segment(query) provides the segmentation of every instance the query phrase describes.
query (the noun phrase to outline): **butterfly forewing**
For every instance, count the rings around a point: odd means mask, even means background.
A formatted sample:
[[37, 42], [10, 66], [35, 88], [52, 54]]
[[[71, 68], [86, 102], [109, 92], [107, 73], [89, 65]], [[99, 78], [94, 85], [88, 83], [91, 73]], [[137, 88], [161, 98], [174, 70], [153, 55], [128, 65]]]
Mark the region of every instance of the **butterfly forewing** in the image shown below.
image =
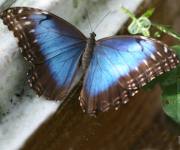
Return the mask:
[[[84, 111], [93, 114], [99, 111], [107, 111], [112, 106], [118, 108], [121, 103], [127, 103], [130, 97], [137, 93], [140, 88], [153, 79], [163, 73], [175, 68], [179, 61], [175, 53], [164, 44], [159, 41], [149, 38], [138, 36], [118, 36], [101, 39], [97, 41], [94, 47], [90, 64], [85, 73], [83, 88], [80, 97], [80, 103]], [[3, 21], [18, 39], [18, 43], [22, 53], [26, 60], [33, 64], [33, 68], [28, 72], [28, 81], [30, 85], [39, 95], [43, 95], [50, 99], [62, 100], [69, 92], [73, 82], [80, 72], [82, 55], [87, 44], [87, 39], [81, 32], [72, 25], [64, 20], [48, 12], [33, 8], [19, 7], [10, 8], [2, 12], [0, 15]]]
[[85, 47], [86, 43], [86, 39], [84, 35], [77, 29], [72, 25], [64, 20], [46, 11], [43, 11], [38, 9], [22, 7], [16, 7], [14, 8], [10, 8], [6, 10], [1, 13], [1, 17], [3, 21], [14, 34], [18, 39], [18, 43], [22, 53], [26, 60], [30, 62], [34, 65], [33, 69], [29, 73], [29, 78], [28, 80], [33, 89], [40, 95], [44, 95], [50, 99], [59, 99], [63, 98], [67, 94], [75, 76], [79, 69], [79, 63], [80, 59]]
[[157, 76], [176, 67], [176, 66], [179, 61], [174, 52], [173, 52], [164, 44], [159, 41], [153, 39], [137, 36], [119, 36], [115, 37], [112, 37], [99, 40], [96, 44], [90, 65], [86, 74], [82, 91], [81, 92], [80, 101], [83, 109], [89, 113], [94, 113], [98, 111], [104, 111], [108, 110], [111, 106], [118, 107], [120, 103], [126, 103], [129, 99], [129, 97], [137, 93], [139, 88], [143, 86]]

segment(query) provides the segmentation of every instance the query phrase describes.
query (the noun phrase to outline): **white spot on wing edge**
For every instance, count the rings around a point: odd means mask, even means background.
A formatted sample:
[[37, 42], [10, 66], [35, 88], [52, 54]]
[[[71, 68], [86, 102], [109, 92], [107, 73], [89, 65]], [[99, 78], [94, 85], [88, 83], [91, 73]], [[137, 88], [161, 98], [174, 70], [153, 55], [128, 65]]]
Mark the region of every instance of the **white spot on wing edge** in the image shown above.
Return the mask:
[[144, 64], [148, 66], [148, 63], [145, 59], [143, 60]]
[[140, 36], [140, 38], [144, 40], [148, 40], [149, 39], [145, 36]]
[[156, 58], [154, 54], [151, 54], [150, 57], [154, 60], [156, 61]]
[[42, 13], [48, 15], [46, 14], [50, 14], [46, 11], [43, 11]]
[[23, 49], [21, 47], [20, 50], [21, 54], [23, 51]]
[[28, 46], [24, 45], [23, 48], [26, 49], [27, 47]]
[[21, 14], [23, 10], [23, 8], [21, 8], [20, 10], [19, 8], [18, 14]]
[[164, 47], [164, 52], [167, 53], [168, 51], [168, 49], [165, 45]]
[[34, 13], [39, 14], [46, 14], [44, 15], [50, 14], [46, 11], [38, 11]]
[[26, 16], [22, 16], [24, 17], [22, 17], [20, 18], [24, 20], [28, 18]]
[[30, 33], [34, 33], [36, 31], [33, 29], [28, 32]]
[[161, 57], [162, 57], [161, 53], [158, 51], [157, 50], [157, 54]]
[[29, 21], [27, 21], [23, 24], [26, 25], [30, 25], [32, 23]]
[[20, 38], [23, 39], [23, 35], [21, 33]]
[[29, 83], [29, 86], [32, 87], [33, 86], [32, 83]]
[[33, 42], [33, 43], [37, 43], [38, 40], [36, 38]]
[[138, 67], [133, 68], [138, 72], [139, 71]]
[[10, 9], [6, 12], [11, 13], [12, 10]]

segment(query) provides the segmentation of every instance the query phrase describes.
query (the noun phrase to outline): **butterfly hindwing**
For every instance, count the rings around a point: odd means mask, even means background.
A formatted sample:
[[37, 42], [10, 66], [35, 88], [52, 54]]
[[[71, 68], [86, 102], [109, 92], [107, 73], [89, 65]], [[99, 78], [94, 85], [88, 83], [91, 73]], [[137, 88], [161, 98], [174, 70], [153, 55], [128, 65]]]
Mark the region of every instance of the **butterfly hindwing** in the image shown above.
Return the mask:
[[84, 83], [80, 98], [80, 102], [84, 110], [90, 113], [94, 113], [97, 111], [104, 111], [108, 110], [112, 106], [117, 107], [121, 103], [126, 103], [130, 97], [137, 93], [139, 88], [143, 86], [157, 76], [176, 67], [177, 63], [179, 62], [175, 54], [164, 44], [159, 41], [152, 39], [144, 37], [136, 36], [116, 36], [118, 37], [113, 37], [102, 39], [96, 42], [94, 49], [93, 55], [87, 72], [85, 76]]
[[[28, 81], [31, 87], [39, 94], [51, 99], [61, 100], [69, 93], [73, 82], [80, 74], [81, 63], [82, 55], [86, 46], [87, 39], [82, 33], [71, 24], [49, 12], [37, 9], [24, 7], [14, 7], [3, 11], [0, 15], [3, 21], [18, 39], [18, 44], [24, 57], [28, 62], [32, 63], [33, 67], [28, 74]], [[118, 36], [101, 39], [97, 41], [90, 62], [90, 64], [85, 74], [83, 86], [80, 97], [80, 103], [84, 110], [89, 113], [95, 113], [98, 111], [106, 111], [112, 106], [117, 107], [122, 103], [126, 103], [129, 99], [129, 97], [137, 93], [140, 88], [157, 76], [176, 67], [176, 66], [179, 61], [174, 53], [164, 44], [159, 41], [149, 38], [138, 36]]]
[[41, 10], [32, 8], [20, 7], [14, 7], [6, 10], [1, 13], [1, 17], [3, 21], [14, 34], [18, 39], [18, 44], [21, 49], [22, 53], [26, 60], [33, 64], [33, 69], [29, 73], [29, 82], [33, 89], [40, 95], [44, 95], [50, 99], [60, 99], [65, 96], [68, 92], [71, 85], [79, 69], [79, 63], [80, 59], [85, 47], [86, 43], [86, 39], [84, 35], [77, 29], [72, 25], [64, 20], [46, 11]]

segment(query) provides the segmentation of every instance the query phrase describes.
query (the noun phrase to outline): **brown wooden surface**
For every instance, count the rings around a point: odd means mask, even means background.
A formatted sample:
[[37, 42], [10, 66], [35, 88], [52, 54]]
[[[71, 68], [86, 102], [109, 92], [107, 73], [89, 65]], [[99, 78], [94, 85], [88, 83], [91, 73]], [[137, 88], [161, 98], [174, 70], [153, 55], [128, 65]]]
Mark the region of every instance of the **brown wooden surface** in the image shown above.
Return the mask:
[[[94, 150], [180, 150], [180, 131], [180, 127], [164, 115], [161, 107], [160, 96], [160, 89], [157, 85], [151, 92], [146, 92], [140, 91], [136, 96], [132, 97], [130, 102], [126, 105], [122, 105], [118, 111], [112, 110], [108, 112], [99, 114], [96, 118], [88, 116], [81, 111], [78, 100], [78, 91], [71, 101], [66, 104], [61, 108], [43, 124], [39, 128], [24, 145], [23, 150]], [[151, 1], [147, 0], [139, 10], [143, 10], [147, 6], [155, 4], [156, 10], [153, 20], [160, 23], [165, 24], [173, 25], [176, 30], [180, 32], [180, 0], [155, 0]], [[163, 40], [169, 43], [175, 42], [171, 38], [164, 36]]]

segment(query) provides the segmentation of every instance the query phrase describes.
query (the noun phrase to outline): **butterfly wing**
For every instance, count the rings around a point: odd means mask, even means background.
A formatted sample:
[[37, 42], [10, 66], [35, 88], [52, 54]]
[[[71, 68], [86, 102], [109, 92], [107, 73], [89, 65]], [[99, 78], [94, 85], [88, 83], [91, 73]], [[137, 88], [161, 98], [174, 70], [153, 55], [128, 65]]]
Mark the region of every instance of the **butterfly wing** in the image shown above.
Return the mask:
[[129, 96], [133, 96], [137, 92], [139, 88], [143, 86], [157, 76], [176, 67], [176, 66], [179, 61], [174, 53], [164, 44], [159, 41], [154, 40], [149, 38], [137, 36], [122, 36], [118, 37], [114, 37], [102, 39], [97, 41], [93, 54], [92, 59], [87, 72], [85, 76], [83, 88], [81, 92], [80, 99], [80, 103], [84, 110], [89, 113], [94, 113], [97, 111], [104, 111], [108, 110], [112, 105], [117, 109], [120, 103], [125, 103], [129, 100]]
[[86, 44], [86, 39], [84, 35], [72, 25], [64, 20], [46, 11], [41, 10], [32, 8], [22, 7], [14, 7], [6, 10], [1, 13], [1, 17], [3, 21], [14, 34], [18, 39], [18, 44], [25, 59], [34, 65], [33, 69], [30, 72], [28, 81], [33, 89], [40, 95], [44, 95], [50, 99], [60, 99], [64, 97], [69, 91], [69, 89], [72, 84], [73, 80], [76, 76], [79, 71], [79, 64], [80, 58], [82, 54]]

